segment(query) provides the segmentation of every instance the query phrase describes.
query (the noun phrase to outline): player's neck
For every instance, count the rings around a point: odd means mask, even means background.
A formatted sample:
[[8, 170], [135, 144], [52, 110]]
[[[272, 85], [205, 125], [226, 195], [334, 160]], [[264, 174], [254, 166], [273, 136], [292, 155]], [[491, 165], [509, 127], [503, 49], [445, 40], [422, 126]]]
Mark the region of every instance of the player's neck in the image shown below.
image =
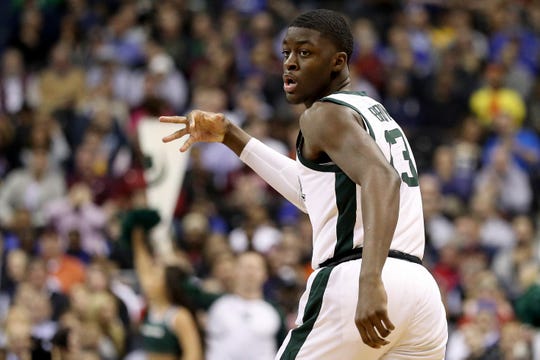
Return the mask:
[[305, 107], [307, 108], [311, 107], [314, 102], [324, 97], [332, 94], [339, 91], [345, 91], [351, 89], [351, 79], [348, 72], [349, 71], [345, 72], [345, 71], [336, 76], [336, 77], [329, 85], [326, 91], [324, 91], [315, 99], [310, 101], [304, 102]]

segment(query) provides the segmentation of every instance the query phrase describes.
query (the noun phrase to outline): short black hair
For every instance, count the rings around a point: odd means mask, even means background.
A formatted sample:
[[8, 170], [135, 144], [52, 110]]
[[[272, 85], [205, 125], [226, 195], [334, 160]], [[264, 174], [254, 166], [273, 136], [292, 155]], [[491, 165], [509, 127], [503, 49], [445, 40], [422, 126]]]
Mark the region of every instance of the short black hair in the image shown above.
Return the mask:
[[354, 43], [353, 37], [350, 26], [344, 17], [339, 13], [335, 11], [324, 9], [316, 9], [304, 13], [298, 16], [290, 23], [289, 27], [296, 27], [312, 29], [318, 31], [323, 35], [331, 39], [339, 50], [346, 53], [349, 61], [352, 55]]

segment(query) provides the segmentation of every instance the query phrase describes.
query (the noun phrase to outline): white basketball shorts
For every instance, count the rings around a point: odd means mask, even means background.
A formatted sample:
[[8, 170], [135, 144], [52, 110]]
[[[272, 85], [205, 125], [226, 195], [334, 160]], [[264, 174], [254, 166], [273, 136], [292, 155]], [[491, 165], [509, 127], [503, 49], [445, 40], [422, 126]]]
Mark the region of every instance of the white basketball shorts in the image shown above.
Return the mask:
[[386, 338], [390, 343], [378, 349], [371, 348], [363, 343], [354, 321], [358, 295], [358, 281], [362, 259], [349, 261], [334, 266], [324, 267], [316, 270], [309, 277], [306, 290], [300, 299], [297, 326], [289, 332], [277, 355], [275, 360], [369, 360], [373, 359], [394, 360], [444, 360], [448, 334], [446, 316], [438, 286], [431, 274], [424, 266], [401, 259], [387, 258], [382, 274], [382, 278], [388, 297], [388, 315], [395, 327], [391, 334]]

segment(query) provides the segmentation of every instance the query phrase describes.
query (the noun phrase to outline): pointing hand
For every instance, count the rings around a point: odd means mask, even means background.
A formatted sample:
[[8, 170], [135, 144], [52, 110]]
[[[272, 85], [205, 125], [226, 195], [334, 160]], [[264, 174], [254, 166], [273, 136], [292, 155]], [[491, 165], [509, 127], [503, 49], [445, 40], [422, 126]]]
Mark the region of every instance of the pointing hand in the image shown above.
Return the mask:
[[198, 110], [193, 110], [185, 116], [161, 116], [158, 121], [165, 123], [172, 123], [185, 125], [182, 129], [178, 130], [162, 139], [165, 143], [181, 138], [185, 135], [190, 135], [185, 143], [181, 146], [180, 151], [184, 152], [188, 150], [191, 146], [197, 142], [222, 142], [229, 126], [229, 122], [222, 113], [215, 113]]

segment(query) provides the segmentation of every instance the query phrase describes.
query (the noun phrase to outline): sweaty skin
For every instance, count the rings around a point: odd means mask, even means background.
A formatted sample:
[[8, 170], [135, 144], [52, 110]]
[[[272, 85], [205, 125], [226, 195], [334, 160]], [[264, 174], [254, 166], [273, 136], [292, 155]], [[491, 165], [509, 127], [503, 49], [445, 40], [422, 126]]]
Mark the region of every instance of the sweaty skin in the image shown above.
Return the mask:
[[[315, 160], [325, 153], [355, 182], [361, 186], [362, 199], [370, 199], [361, 203], [364, 228], [363, 258], [359, 281], [359, 292], [355, 318], [355, 322], [364, 343], [376, 349], [389, 343], [386, 338], [394, 328], [387, 314], [387, 296], [381, 276], [398, 219], [400, 179], [397, 173], [386, 160], [378, 147], [365, 130], [359, 115], [346, 107], [318, 100], [337, 91], [350, 90], [350, 80], [346, 53], [338, 50], [332, 41], [315, 30], [290, 26], [283, 42], [283, 70], [284, 90], [288, 101], [293, 104], [304, 104], [306, 109], [300, 118], [299, 123], [304, 139], [302, 154], [306, 159]], [[225, 115], [195, 110], [184, 116], [160, 117], [161, 122], [181, 124], [185, 127], [164, 138], [164, 143], [189, 135], [180, 150], [185, 151], [196, 142], [221, 142], [239, 155], [252, 137], [223, 116]]]

